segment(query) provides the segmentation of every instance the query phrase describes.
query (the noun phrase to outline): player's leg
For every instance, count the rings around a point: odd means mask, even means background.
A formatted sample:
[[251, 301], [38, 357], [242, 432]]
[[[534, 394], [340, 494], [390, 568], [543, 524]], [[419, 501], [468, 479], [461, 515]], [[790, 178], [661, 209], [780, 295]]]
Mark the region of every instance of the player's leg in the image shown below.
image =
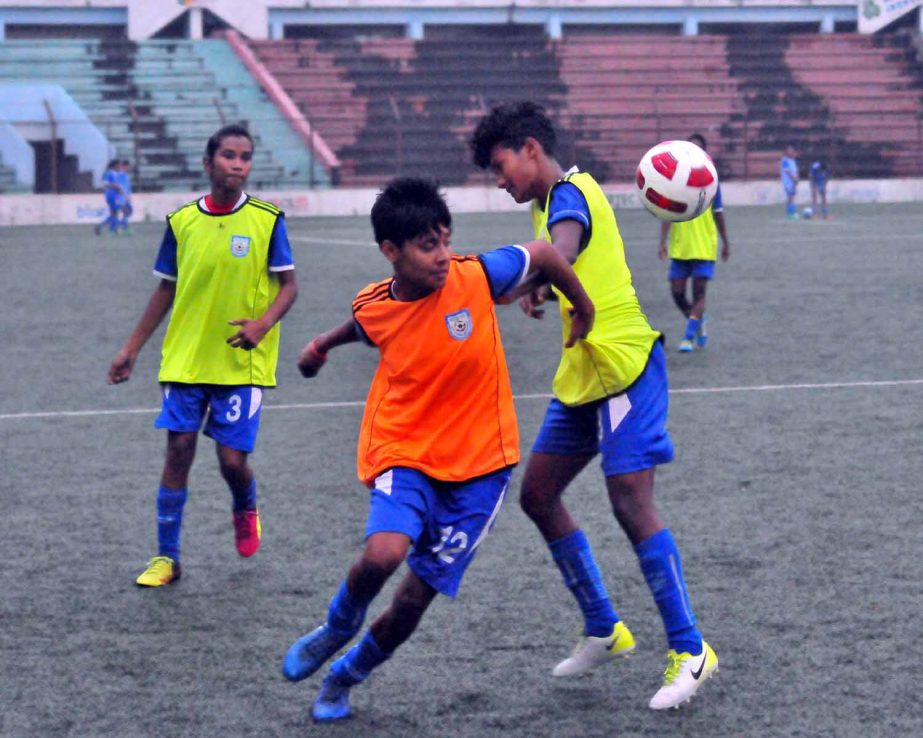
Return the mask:
[[209, 402], [208, 418], [205, 424], [204, 433], [215, 441], [220, 471], [231, 492], [232, 500], [232, 521], [235, 537], [235, 545], [240, 556], [249, 557], [256, 553], [260, 545], [262, 529], [257, 500], [257, 488], [255, 476], [248, 462], [249, 453], [254, 450], [260, 424], [262, 407], [262, 389], [254, 386], [238, 386], [218, 387], [210, 386], [207, 391]]
[[109, 208], [110, 212], [107, 220], [109, 233], [116, 234], [118, 231], [118, 227], [120, 219], [120, 215], [123, 201], [120, 196], [115, 195], [109, 203]]
[[[612, 510], [619, 524], [634, 547], [642, 572], [660, 613], [668, 640], [668, 667], [664, 684], [649, 704], [654, 709], [675, 706], [693, 695], [700, 683], [715, 669], [718, 660], [703, 643], [689, 599], [679, 553], [671, 533], [664, 525], [654, 501], [654, 479], [656, 466], [673, 459], [672, 443], [666, 430], [668, 399], [665, 357], [659, 344], [655, 344], [644, 372], [625, 394], [611, 399], [603, 408], [603, 436], [601, 442], [603, 465]], [[710, 654], [707, 666], [696, 675], [695, 669], [704, 663], [701, 657]]]
[[129, 233], [129, 228], [128, 221], [133, 212], [131, 201], [126, 198], [122, 203], [122, 207], [120, 212], [121, 216], [119, 223], [119, 225], [125, 233]]
[[313, 719], [318, 722], [327, 722], [344, 719], [350, 716], [349, 694], [352, 687], [366, 680], [371, 672], [391, 657], [396, 649], [407, 640], [417, 627], [424, 613], [437, 594], [437, 590], [425, 582], [412, 571], [408, 571], [396, 591], [388, 609], [380, 615], [355, 646], [332, 664], [329, 672], [323, 681], [320, 691], [312, 709]]
[[575, 598], [584, 620], [581, 637], [572, 655], [557, 665], [552, 672], [554, 676], [571, 676], [584, 673], [615, 656], [627, 654], [634, 646], [633, 638], [615, 611], [588, 540], [562, 501], [563, 491], [598, 452], [598, 424], [595, 407], [568, 408], [556, 400], [552, 400], [532, 450], [523, 478], [520, 494], [520, 506], [536, 526], [543, 537], [567, 587]]
[[343, 719], [350, 716], [349, 690], [366, 679], [372, 670], [388, 659], [413, 633], [437, 592], [452, 597], [456, 595], [464, 574], [490, 530], [502, 505], [511, 475], [511, 469], [504, 469], [486, 476], [460, 483], [431, 482], [420, 501], [425, 503], [425, 521], [407, 560], [409, 570], [399, 586], [388, 609], [378, 618], [355, 646], [332, 664], [313, 708], [313, 719], [324, 722]]
[[357, 634], [364, 620], [367, 607], [393, 572], [405, 559], [412, 541], [417, 541], [424, 529], [424, 518], [427, 508], [427, 496], [431, 491], [428, 479], [420, 472], [404, 468], [392, 468], [378, 477], [370, 494], [370, 504], [364, 549], [329, 605], [326, 621], [319, 627], [299, 639], [289, 648], [283, 663], [283, 673], [289, 680], [298, 681], [314, 673], [328, 659]]
[[789, 219], [797, 219], [798, 216], [797, 209], [795, 202], [796, 188], [787, 186], [786, 189], [786, 214]]
[[[687, 328], [692, 306], [687, 297], [687, 284], [692, 275], [694, 261], [685, 259], [672, 259], [668, 276], [670, 281], [671, 291], [674, 302], [679, 310], [687, 319]], [[685, 336], [678, 345], [679, 352], [689, 352], [693, 350], [692, 340]]]
[[404, 533], [390, 532], [376, 532], [367, 538], [363, 551], [350, 569], [348, 575], [329, 604], [325, 622], [319, 627], [295, 641], [286, 653], [282, 668], [284, 676], [291, 681], [300, 681], [315, 673], [324, 663], [351, 640], [359, 631], [364, 621], [367, 608], [389, 578], [405, 559], [412, 539]]
[[207, 405], [204, 395], [199, 387], [192, 385], [163, 384], [162, 389], [162, 410], [155, 422], [155, 427], [168, 430], [166, 455], [156, 502], [158, 525], [158, 555], [152, 558], [145, 570], [135, 581], [140, 586], [159, 586], [167, 584], [179, 578], [181, 573], [180, 556], [180, 539], [183, 511], [187, 496], [188, 477], [195, 455], [198, 433]]
[[694, 339], [699, 347], [706, 347], [708, 339], [706, 305], [707, 286], [713, 275], [715, 262], [703, 261], [698, 263], [693, 275], [692, 284], [692, 302], [689, 319], [686, 330], [687, 337], [691, 334], [690, 340]]
[[684, 317], [688, 318], [691, 306], [687, 298], [686, 291], [687, 278], [684, 276], [676, 279], [671, 278], [670, 281], [671, 294], [675, 304]]

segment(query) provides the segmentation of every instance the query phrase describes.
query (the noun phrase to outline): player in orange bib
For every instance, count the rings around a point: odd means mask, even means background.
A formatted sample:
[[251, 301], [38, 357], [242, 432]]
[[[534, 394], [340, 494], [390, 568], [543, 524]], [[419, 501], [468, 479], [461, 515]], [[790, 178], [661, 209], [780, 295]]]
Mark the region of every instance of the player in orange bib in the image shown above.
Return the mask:
[[455, 256], [450, 248], [451, 215], [435, 184], [425, 180], [404, 178], [392, 181], [378, 196], [370, 214], [377, 243], [393, 268], [393, 276], [363, 289], [353, 302], [353, 317], [311, 341], [299, 357], [299, 367], [306, 378], [315, 376], [333, 347], [360, 340], [378, 348], [381, 358], [368, 395], [358, 443], [358, 475], [372, 489], [364, 549], [331, 602], [325, 624], [294, 642], [284, 659], [283, 674], [294, 682], [310, 676], [359, 632], [369, 604], [406, 557], [409, 568], [386, 611], [378, 617], [355, 646], [332, 664], [312, 710], [315, 721], [332, 721], [350, 717], [349, 692], [411, 635], [437, 593], [455, 597], [464, 573], [498, 513], [514, 466], [519, 460], [518, 431], [508, 373], [494, 304], [509, 301], [526, 280], [538, 277], [558, 287], [575, 306], [568, 347], [583, 339], [593, 325], [594, 309], [571, 266], [545, 241], [506, 246], [474, 256]]

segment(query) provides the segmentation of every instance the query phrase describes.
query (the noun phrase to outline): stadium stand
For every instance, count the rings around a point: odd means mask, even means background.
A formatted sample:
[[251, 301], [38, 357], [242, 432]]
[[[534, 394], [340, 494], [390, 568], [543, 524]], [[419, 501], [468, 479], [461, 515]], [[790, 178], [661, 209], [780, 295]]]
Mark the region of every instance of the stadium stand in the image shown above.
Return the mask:
[[540, 101], [573, 137], [564, 143], [563, 160], [572, 159], [604, 181], [630, 180], [640, 154], [655, 142], [700, 131], [708, 135], [723, 178], [776, 178], [781, 150], [793, 143], [804, 159], [826, 156], [839, 176], [866, 177], [904, 176], [921, 172], [920, 122], [923, 110], [912, 54], [903, 37], [867, 37], [842, 33], [821, 35], [797, 33], [717, 34], [688, 37], [665, 34], [627, 34], [614, 29], [567, 29], [560, 41], [550, 41], [535, 27], [433, 27], [422, 41], [380, 31], [304, 27], [298, 40], [252, 42], [252, 48], [342, 160], [341, 185], [379, 184], [397, 172], [410, 171], [435, 176], [448, 185], [485, 181], [469, 162], [465, 142], [474, 121], [487, 106], [510, 95]]
[[[258, 188], [306, 186], [312, 183], [303, 150], [301, 161], [283, 149], [278, 159], [268, 145], [290, 145], [279, 130], [278, 111], [267, 103], [257, 111], [264, 119], [255, 121], [251, 117], [262, 93], [245, 71], [235, 79], [219, 83], [209, 65], [209, 44], [226, 46], [225, 41], [148, 41], [136, 44], [122, 39], [52, 40], [37, 44], [31, 41], [9, 41], [0, 45], [3, 63], [0, 67], [0, 81], [35, 82], [56, 81], [73, 97], [115, 148], [118, 154], [134, 162], [136, 189], [149, 191], [170, 190], [199, 190], [207, 185], [201, 165], [204, 139], [224, 123], [243, 122], [249, 125], [257, 142], [251, 183]], [[237, 61], [219, 55], [211, 63], [229, 70]], [[262, 123], [272, 135], [260, 141]]]
[[504, 98], [513, 84], [519, 96], [537, 99], [555, 109], [562, 103], [564, 88], [557, 76], [556, 64], [540, 28], [442, 27], [433, 26], [422, 41], [413, 41], [396, 35], [354, 36], [343, 30], [333, 34], [326, 28], [306, 29], [302, 38], [277, 42], [254, 42], [251, 47], [337, 154], [341, 162], [340, 182], [345, 185], [378, 184], [396, 173], [410, 172], [439, 178], [444, 184], [460, 184], [470, 180], [482, 182], [484, 177], [471, 166], [464, 138], [489, 101]]

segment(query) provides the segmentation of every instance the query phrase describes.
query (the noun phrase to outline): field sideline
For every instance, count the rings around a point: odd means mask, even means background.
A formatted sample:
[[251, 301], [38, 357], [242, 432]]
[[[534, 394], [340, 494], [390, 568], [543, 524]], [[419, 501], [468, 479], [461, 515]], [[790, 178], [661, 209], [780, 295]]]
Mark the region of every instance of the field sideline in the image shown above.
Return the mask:
[[[347, 317], [352, 296], [363, 286], [388, 274], [364, 218], [293, 219], [289, 222], [301, 295], [284, 323], [278, 389], [269, 393], [254, 465], [261, 491], [265, 545], [246, 562], [234, 553], [227, 492], [219, 478], [211, 441], [203, 437], [192, 476], [183, 539], [184, 579], [163, 591], [138, 590], [131, 583], [154, 549], [154, 499], [165, 439], [151, 425], [160, 401], [156, 380], [161, 330], [141, 354], [131, 382], [115, 388], [105, 385], [106, 368], [155, 286], [150, 272], [163, 224], [139, 223], [130, 237], [95, 237], [89, 228], [72, 226], [0, 228], [5, 352], [0, 398], [2, 485], [0, 639], [0, 736], [638, 736], [889, 736], [923, 734], [911, 655], [919, 634], [920, 437], [923, 430], [923, 371], [917, 337], [922, 320], [923, 210], [916, 204], [833, 206], [833, 221], [785, 222], [781, 208], [728, 208], [732, 253], [709, 290], [710, 345], [687, 357], [674, 351], [682, 326], [656, 253], [658, 224], [642, 210], [618, 214], [642, 307], [667, 339], [676, 461], [658, 471], [659, 504], [680, 545], [691, 596], [704, 634], [722, 659], [720, 673], [685, 710], [657, 715], [646, 709], [665, 663], [664, 635], [632, 550], [611, 517], [596, 463], [580, 476], [566, 499], [594, 545], [616, 606], [639, 640], [633, 658], [577, 681], [552, 680], [548, 671], [573, 647], [580, 620], [541, 539], [515, 504], [519, 477], [492, 533], [469, 571], [457, 602], [438, 599], [410, 642], [353, 694], [354, 719], [345, 725], [313, 727], [308, 714], [321, 674], [294, 686], [280, 676], [281, 658], [290, 641], [322, 621], [328, 601], [360, 546], [368, 495], [355, 479], [355, 440], [376, 353], [356, 345], [339, 350], [315, 381], [300, 378], [293, 360], [306, 339]], [[544, 412], [560, 340], [556, 316], [533, 322], [511, 306], [500, 314], [526, 452]], [[453, 243], [460, 253], [529, 238], [527, 214], [459, 215]], [[374, 618], [391, 592], [390, 587], [369, 611]]]

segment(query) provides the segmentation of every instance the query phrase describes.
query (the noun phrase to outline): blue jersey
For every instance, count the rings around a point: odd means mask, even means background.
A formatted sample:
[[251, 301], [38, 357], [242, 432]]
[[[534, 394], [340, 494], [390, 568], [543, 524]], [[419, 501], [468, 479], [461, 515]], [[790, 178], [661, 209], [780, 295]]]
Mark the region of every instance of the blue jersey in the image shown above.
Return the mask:
[[122, 189], [122, 193], [126, 198], [132, 195], [131, 177], [128, 172], [120, 171], [115, 173], [115, 182], [120, 185]]
[[811, 164], [810, 173], [810, 179], [813, 184], [818, 187], [822, 187], [825, 186], [829, 177], [829, 172], [825, 164], [820, 161], [815, 161]]
[[[104, 192], [106, 199], [112, 201], [116, 201], [122, 198], [122, 194], [120, 188], [121, 184], [119, 180], [120, 174], [117, 170], [109, 169], [104, 174], [102, 180], [105, 187]], [[105, 186], [106, 185], [115, 185], [113, 186]]]
[[797, 183], [799, 176], [797, 161], [794, 157], [783, 156], [781, 160], [780, 173], [783, 186], [788, 190], [794, 188]]

